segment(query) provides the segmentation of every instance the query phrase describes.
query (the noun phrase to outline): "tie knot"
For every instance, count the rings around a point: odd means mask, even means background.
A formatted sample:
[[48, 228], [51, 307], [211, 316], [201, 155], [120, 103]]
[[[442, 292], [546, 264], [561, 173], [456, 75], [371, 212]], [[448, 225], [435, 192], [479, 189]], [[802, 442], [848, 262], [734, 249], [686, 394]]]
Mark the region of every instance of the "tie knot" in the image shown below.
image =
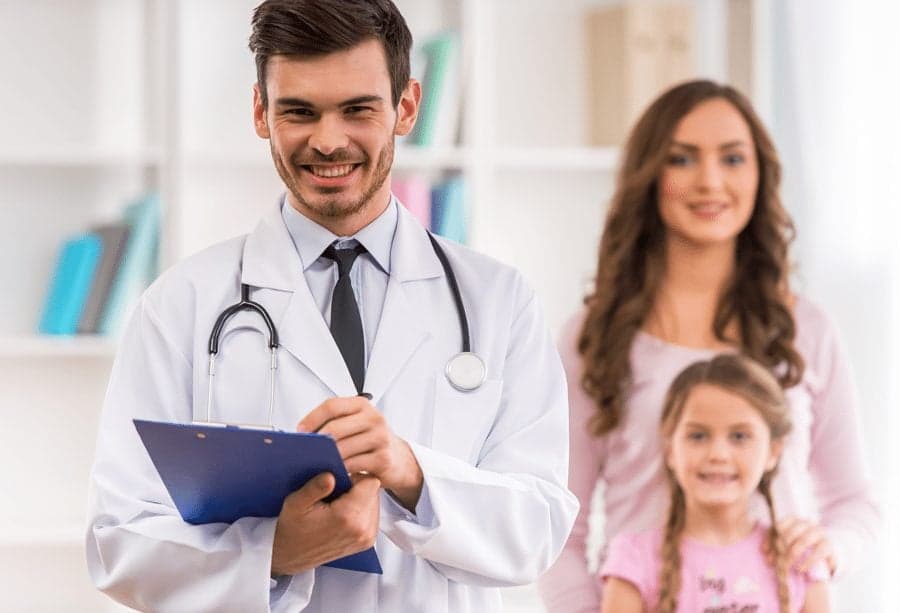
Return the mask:
[[335, 261], [338, 265], [339, 278], [344, 277], [349, 274], [355, 260], [358, 256], [366, 251], [365, 247], [359, 243], [354, 248], [336, 249], [333, 244], [327, 247], [322, 255], [327, 258]]

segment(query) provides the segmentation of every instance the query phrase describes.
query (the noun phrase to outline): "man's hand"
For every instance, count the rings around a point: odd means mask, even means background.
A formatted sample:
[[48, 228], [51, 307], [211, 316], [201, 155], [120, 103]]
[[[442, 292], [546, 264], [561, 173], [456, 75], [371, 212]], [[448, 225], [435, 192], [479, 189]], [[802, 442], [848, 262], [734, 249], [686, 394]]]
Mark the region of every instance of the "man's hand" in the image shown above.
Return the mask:
[[286, 497], [277, 521], [272, 554], [272, 575], [293, 575], [339, 558], [368, 549], [374, 545], [379, 523], [379, 483], [376, 478], [367, 476], [354, 478], [354, 485], [348, 492], [330, 503], [321, 502], [334, 490], [335, 478], [329, 473], [323, 473], [310, 480], [300, 489]]
[[330, 398], [314, 409], [298, 423], [297, 430], [303, 432], [319, 432], [333, 437], [347, 469], [351, 474], [364, 473], [377, 477], [385, 488], [408, 510], [413, 511], [420, 497], [423, 481], [422, 471], [408, 443], [394, 434], [388, 427], [383, 415], [363, 396], [339, 398]]

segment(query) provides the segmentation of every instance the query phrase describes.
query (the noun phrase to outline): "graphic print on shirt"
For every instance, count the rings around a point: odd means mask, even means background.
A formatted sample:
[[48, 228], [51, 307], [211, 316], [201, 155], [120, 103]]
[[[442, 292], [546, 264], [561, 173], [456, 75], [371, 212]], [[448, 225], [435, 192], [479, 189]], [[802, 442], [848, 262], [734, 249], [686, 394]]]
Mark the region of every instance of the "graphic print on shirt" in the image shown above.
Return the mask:
[[698, 586], [701, 595], [706, 596], [706, 603], [703, 613], [759, 613], [761, 607], [757, 599], [754, 603], [754, 595], [760, 592], [758, 584], [745, 575], [741, 575], [730, 590], [725, 578], [713, 567], [709, 567], [699, 578]]

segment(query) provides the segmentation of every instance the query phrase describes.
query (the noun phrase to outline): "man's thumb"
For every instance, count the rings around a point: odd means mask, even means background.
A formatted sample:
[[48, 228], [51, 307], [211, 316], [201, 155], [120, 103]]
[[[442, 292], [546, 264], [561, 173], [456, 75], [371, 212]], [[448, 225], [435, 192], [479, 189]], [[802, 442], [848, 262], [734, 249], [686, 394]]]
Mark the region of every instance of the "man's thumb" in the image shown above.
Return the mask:
[[296, 502], [304, 507], [310, 507], [330, 495], [335, 487], [335, 477], [330, 473], [321, 473], [308, 481], [302, 488], [295, 493], [298, 499]]

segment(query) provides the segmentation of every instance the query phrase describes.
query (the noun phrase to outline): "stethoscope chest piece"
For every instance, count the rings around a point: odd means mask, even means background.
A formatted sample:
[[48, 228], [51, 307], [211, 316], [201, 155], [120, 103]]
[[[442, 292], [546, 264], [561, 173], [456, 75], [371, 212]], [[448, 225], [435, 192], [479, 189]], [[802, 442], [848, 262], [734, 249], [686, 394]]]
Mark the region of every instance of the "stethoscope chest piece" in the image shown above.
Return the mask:
[[485, 382], [487, 373], [485, 364], [479, 356], [471, 352], [460, 352], [449, 360], [445, 369], [445, 374], [450, 384], [456, 389], [463, 392], [468, 392], [476, 390]]

